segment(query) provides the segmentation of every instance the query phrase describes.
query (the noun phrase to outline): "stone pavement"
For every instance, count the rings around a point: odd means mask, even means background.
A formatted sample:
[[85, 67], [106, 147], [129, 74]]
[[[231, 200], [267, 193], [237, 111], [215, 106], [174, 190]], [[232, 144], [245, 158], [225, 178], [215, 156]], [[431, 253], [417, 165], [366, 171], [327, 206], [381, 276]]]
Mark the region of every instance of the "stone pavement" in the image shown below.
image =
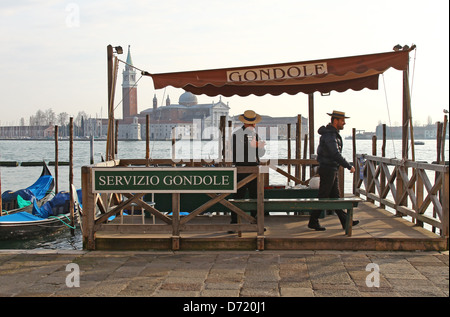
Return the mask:
[[17, 297], [33, 296], [92, 297], [124, 297], [131, 296], [154, 297], [336, 297], [449, 297], [449, 252], [376, 252], [304, 251], [226, 251], [184, 252], [130, 251], [124, 252], [51, 250], [0, 250], [0, 296]]

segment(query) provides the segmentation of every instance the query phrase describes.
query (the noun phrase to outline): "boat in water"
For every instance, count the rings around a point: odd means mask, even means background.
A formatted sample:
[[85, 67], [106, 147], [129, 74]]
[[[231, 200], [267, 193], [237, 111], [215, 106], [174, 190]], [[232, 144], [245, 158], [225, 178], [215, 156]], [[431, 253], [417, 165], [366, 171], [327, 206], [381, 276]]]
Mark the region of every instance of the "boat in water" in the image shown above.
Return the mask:
[[26, 188], [14, 191], [11, 190], [7, 190], [2, 193], [2, 208], [0, 216], [12, 214], [19, 212], [31, 212], [35, 201], [39, 208], [53, 196], [54, 183], [55, 185], [54, 179], [44, 160], [43, 167], [40, 177], [30, 186]]
[[[70, 225], [70, 192], [59, 192], [50, 200], [45, 203], [39, 208], [35, 199], [32, 205], [32, 212], [22, 211], [0, 217], [0, 240], [4, 240], [30, 238], [56, 232], [65, 228], [75, 228]], [[74, 200], [75, 212], [75, 216], [79, 217], [80, 207], [78, 200], [75, 196]], [[79, 197], [81, 189], [74, 194]]]

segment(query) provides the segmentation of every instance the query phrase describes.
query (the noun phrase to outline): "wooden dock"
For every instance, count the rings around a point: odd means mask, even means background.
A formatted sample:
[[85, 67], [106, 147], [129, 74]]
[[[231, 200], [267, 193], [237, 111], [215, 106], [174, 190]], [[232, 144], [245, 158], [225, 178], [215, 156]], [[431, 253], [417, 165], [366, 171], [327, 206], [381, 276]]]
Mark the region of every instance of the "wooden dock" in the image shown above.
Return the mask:
[[[448, 249], [447, 239], [391, 213], [368, 202], [363, 202], [354, 211], [354, 219], [360, 220], [360, 224], [353, 228], [353, 234], [350, 238], [346, 236], [336, 215], [327, 215], [320, 223], [328, 229], [321, 232], [311, 230], [307, 228], [309, 215], [275, 215], [265, 216], [264, 222], [266, 229], [264, 233], [264, 250], [354, 250], [399, 251], [436, 251]], [[143, 232], [139, 230], [140, 216], [126, 217], [123, 225], [119, 218], [104, 226], [95, 235], [96, 250], [170, 250], [172, 246], [172, 232]], [[257, 237], [255, 232], [243, 232], [240, 238], [237, 233], [231, 234], [225, 231], [210, 232], [192, 231], [180, 231], [179, 250], [257, 250]], [[229, 223], [231, 216], [214, 215], [210, 216], [197, 216], [192, 224], [216, 224], [221, 225]], [[146, 223], [152, 223], [152, 218], [146, 217]]]

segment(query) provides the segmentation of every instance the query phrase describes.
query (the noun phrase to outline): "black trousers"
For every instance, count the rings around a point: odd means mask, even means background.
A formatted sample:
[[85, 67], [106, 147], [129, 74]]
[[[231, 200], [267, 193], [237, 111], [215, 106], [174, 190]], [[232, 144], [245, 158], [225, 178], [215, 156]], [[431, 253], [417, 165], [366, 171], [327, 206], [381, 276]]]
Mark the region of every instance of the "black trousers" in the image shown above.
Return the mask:
[[[234, 199], [243, 199], [247, 198], [245, 197], [247, 192], [249, 193], [248, 198], [252, 199], [256, 199], [257, 197], [257, 179], [254, 179], [239, 189], [237, 191], [234, 195]], [[246, 174], [240, 173], [242, 174], [237, 174], [237, 182], [241, 181], [242, 180], [252, 174]], [[231, 223], [237, 223], [237, 215], [235, 212], [231, 212]], [[251, 214], [254, 218], [256, 216], [256, 212], [252, 211]]]
[[[338, 183], [338, 171], [328, 167], [320, 166], [319, 169], [320, 182], [319, 189], [318, 198], [340, 198]], [[339, 209], [334, 210], [338, 217], [344, 229], [346, 224], [347, 214], [343, 210]], [[310, 223], [317, 224], [322, 210], [317, 210], [310, 213]]]

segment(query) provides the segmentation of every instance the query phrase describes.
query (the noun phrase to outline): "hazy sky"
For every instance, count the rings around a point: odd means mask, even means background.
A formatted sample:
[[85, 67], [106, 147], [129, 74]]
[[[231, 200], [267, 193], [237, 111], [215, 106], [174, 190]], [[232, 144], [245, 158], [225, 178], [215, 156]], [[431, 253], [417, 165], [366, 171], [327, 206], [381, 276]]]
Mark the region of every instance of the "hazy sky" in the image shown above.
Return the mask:
[[[430, 116], [433, 121], [443, 120], [443, 109], [449, 107], [449, 0], [443, 0], [379, 0], [375, 1], [347, 0], [338, 1], [260, 0], [187, 0], [67, 1], [45, 0], [40, 1], [2, 0], [0, 4], [0, 40], [4, 47], [0, 51], [1, 125], [19, 124], [20, 117], [27, 121], [39, 109], [44, 110], [52, 108], [55, 113], [66, 112], [74, 116], [81, 110], [93, 116], [107, 115], [107, 85], [106, 48], [108, 44], [123, 46], [126, 53], [118, 57], [125, 61], [127, 48], [130, 44], [134, 66], [154, 73], [182, 71], [302, 61], [391, 51], [394, 45], [417, 44], [417, 50], [410, 53], [413, 120], [425, 124]], [[330, 118], [325, 114], [335, 109], [344, 111], [352, 118], [347, 121], [345, 134], [351, 134], [351, 127], [373, 132], [377, 123], [397, 124], [401, 123], [402, 85], [402, 73], [391, 68], [379, 80], [379, 90], [348, 91], [343, 93], [332, 92], [327, 98], [315, 92], [315, 125], [327, 123]], [[230, 104], [232, 116], [250, 108], [262, 114], [274, 116], [308, 115], [307, 95], [301, 93], [297, 95], [233, 97], [221, 99]], [[138, 112], [150, 107], [155, 93], [161, 106], [164, 92], [175, 104], [183, 91], [172, 87], [155, 91], [151, 77], [143, 77], [138, 83]], [[120, 64], [116, 98], [116, 105], [120, 102], [123, 64]], [[219, 97], [199, 95], [199, 103], [218, 101]], [[121, 105], [116, 108], [116, 118], [122, 118]]]

